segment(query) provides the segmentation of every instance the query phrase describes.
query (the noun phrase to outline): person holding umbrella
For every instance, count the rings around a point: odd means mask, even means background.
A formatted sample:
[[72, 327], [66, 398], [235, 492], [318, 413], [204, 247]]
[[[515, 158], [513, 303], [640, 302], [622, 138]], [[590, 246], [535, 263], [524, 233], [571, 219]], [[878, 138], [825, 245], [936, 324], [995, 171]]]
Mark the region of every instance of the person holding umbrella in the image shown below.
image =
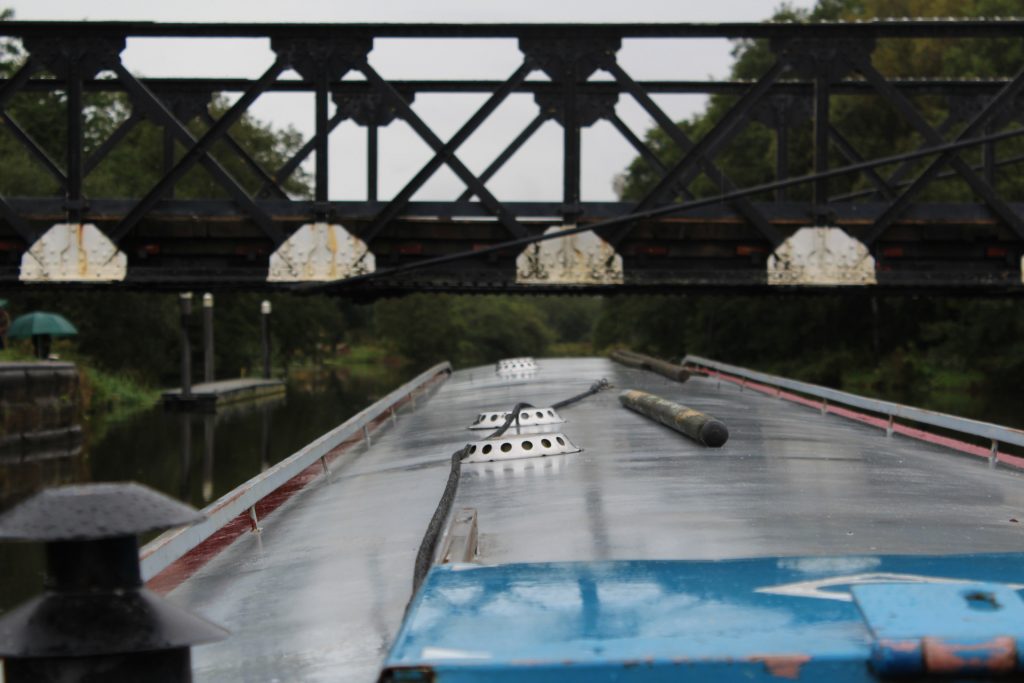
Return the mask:
[[37, 311], [20, 316], [13, 321], [7, 334], [8, 337], [14, 339], [31, 337], [35, 354], [40, 359], [46, 359], [49, 355], [52, 336], [74, 336], [78, 333], [74, 325], [61, 315], [48, 312]]

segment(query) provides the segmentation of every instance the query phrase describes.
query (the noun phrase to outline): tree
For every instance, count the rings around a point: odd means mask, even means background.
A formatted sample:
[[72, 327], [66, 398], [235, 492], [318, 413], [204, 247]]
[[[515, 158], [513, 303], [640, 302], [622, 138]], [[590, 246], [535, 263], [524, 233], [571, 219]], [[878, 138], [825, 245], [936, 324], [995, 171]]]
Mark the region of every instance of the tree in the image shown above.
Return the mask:
[[[900, 296], [845, 295], [791, 298], [718, 295], [650, 298], [622, 297], [606, 300], [594, 334], [597, 347], [624, 343], [662, 355], [678, 356], [690, 352], [794, 375], [838, 386], [854, 371], [883, 365], [877, 381], [884, 390], [892, 377], [915, 381], [926, 388], [928, 378], [946, 371], [982, 371], [993, 389], [1024, 381], [1024, 307], [1019, 300], [988, 301]], [[885, 76], [1002, 77], [1013, 76], [1024, 62], [1024, 43], [1018, 40], [971, 40], [953, 39], [879, 40], [872, 62]], [[926, 16], [990, 17], [1018, 15], [1021, 7], [1015, 0], [820, 0], [810, 12], [783, 6], [774, 19], [804, 22]], [[876, 97], [846, 96], [833, 98], [832, 121], [865, 159], [917, 148], [924, 142], [893, 109]], [[773, 180], [774, 134], [762, 125], [753, 122], [715, 158], [740, 187]], [[733, 79], [757, 79], [775, 60], [765, 40], [739, 40], [734, 47]], [[639, 200], [658, 179], [639, 156], [629, 166], [618, 183], [623, 199]], [[705, 110], [677, 124], [692, 137], [702, 136], [731, 106], [735, 98], [712, 95]], [[811, 171], [810, 127], [791, 132], [789, 153], [792, 174]], [[931, 185], [921, 199], [971, 198], [971, 191], [958, 177]], [[647, 143], [667, 166], [680, 158], [680, 151], [661, 130], [653, 129], [646, 134]], [[998, 190], [1005, 198], [1024, 199], [1024, 174], [1008, 168], [998, 174]], [[947, 104], [932, 97], [915, 97], [914, 104], [933, 125], [939, 125]], [[831, 193], [869, 188], [869, 181], [863, 175], [829, 181]], [[703, 175], [689, 187], [696, 196], [713, 196], [721, 191]], [[1017, 141], [999, 149], [1008, 156], [1024, 153], [1024, 143]], [[789, 190], [791, 198], [809, 198], [807, 187]], [[964, 159], [978, 163], [980, 151], [963, 152]], [[833, 165], [849, 163], [836, 156]], [[914, 165], [918, 172], [928, 161]]]
[[456, 366], [463, 367], [495, 362], [501, 358], [542, 354], [554, 336], [538, 308], [522, 298], [506, 296], [466, 296], [414, 294], [403, 298], [378, 301], [374, 307], [376, 331], [380, 340], [388, 344], [422, 368], [449, 358]]

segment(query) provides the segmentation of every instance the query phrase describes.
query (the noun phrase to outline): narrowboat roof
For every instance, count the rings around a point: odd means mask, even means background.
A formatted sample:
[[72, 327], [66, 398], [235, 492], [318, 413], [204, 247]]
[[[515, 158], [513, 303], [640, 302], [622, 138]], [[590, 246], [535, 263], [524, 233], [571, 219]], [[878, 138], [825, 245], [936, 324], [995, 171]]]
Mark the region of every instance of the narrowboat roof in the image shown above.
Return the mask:
[[[447, 643], [437, 610], [450, 610], [458, 633], [501, 626], [482, 612], [460, 609], [443, 589], [461, 574], [494, 577], [505, 571], [503, 591], [549, 567], [553, 587], [577, 566], [630, 594], [626, 570], [665, 577], [660, 585], [675, 585], [719, 567], [724, 577], [736, 575], [734, 559], [753, 562], [732, 589], [740, 592], [811, 575], [776, 570], [791, 558], [822, 558], [812, 578], [823, 579], [866, 567], [889, 574], [967, 571], [970, 561], [939, 567], [923, 556], [960, 557], [1018, 551], [1021, 545], [1024, 492], [1020, 473], [933, 443], [878, 428], [877, 417], [861, 419], [774, 394], [719, 376], [696, 376], [683, 383], [599, 358], [539, 360], [536, 370], [498, 374], [492, 365], [454, 372], [393, 414], [386, 411], [338, 447], [326, 447], [324, 464], [288, 480], [289, 492], [250, 521], [259, 533], [219, 531], [181, 558], [149, 570], [152, 585], [174, 602], [230, 629], [230, 639], [194, 649], [195, 680], [377, 680], [384, 663], [396, 669], [435, 663], [429, 653], [492, 648], [495, 633], [477, 633], [480, 643]], [[452, 453], [490, 433], [467, 429], [482, 411], [507, 411], [520, 402], [543, 408], [581, 392], [603, 377], [614, 386], [561, 409], [564, 424], [553, 425], [582, 451], [576, 453], [462, 465], [449, 518], [465, 509], [475, 510], [478, 541], [474, 572], [460, 572], [458, 564], [435, 568], [407, 618], [416, 552], [448, 481]], [[708, 448], [619, 404], [619, 391], [639, 388], [712, 415], [727, 424], [730, 439], [720, 448]], [[996, 581], [1001, 564], [991, 556], [971, 579]], [[700, 647], [690, 641], [679, 656], [700, 657]], [[432, 650], [419, 647], [427, 633], [440, 644]], [[527, 620], [532, 612], [507, 608]], [[636, 608], [651, 601], [640, 592]]]

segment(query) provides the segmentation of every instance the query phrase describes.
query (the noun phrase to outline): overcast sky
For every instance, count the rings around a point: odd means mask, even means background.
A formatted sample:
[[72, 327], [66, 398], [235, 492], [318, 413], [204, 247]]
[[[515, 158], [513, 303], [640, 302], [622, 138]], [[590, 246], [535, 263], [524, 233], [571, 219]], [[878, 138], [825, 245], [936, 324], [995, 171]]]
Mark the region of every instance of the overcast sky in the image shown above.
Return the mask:
[[[180, 0], [159, 2], [134, 0], [0, 0], [0, 5], [13, 8], [19, 20], [145, 20], [165, 22], [455, 22], [466, 23], [545, 22], [717, 22], [765, 20], [779, 6], [779, 0], [719, 0], [715, 2], [683, 0], [419, 0]], [[512, 40], [377, 40], [369, 61], [385, 78], [424, 79], [465, 78], [506, 79], [521, 63], [521, 54]], [[145, 76], [258, 77], [274, 60], [267, 40], [130, 40], [122, 57], [130, 71]], [[618, 61], [636, 79], [698, 79], [726, 77], [731, 62], [729, 41], [711, 40], [625, 40]], [[561, 129], [549, 121], [487, 185], [499, 199], [559, 201], [561, 190]], [[583, 200], [614, 200], [613, 180], [636, 154], [606, 121], [583, 131]], [[537, 113], [531, 96], [511, 96], [458, 152], [459, 158], [478, 174]], [[347, 121], [331, 135], [330, 199], [365, 199], [365, 132]], [[397, 192], [430, 157], [429, 150], [405, 124], [398, 121], [380, 132], [381, 198]], [[443, 139], [453, 134], [487, 96], [420, 95], [413, 108]], [[312, 96], [273, 94], [261, 97], [250, 110], [256, 117], [311, 134], [313, 130]], [[416, 195], [415, 199], [451, 199], [461, 193], [465, 186], [445, 167]], [[670, 96], [654, 98], [673, 118], [680, 118], [701, 109], [705, 100], [699, 96]], [[652, 124], [648, 116], [625, 95], [616, 111], [639, 136]], [[794, 0], [792, 6], [810, 7], [813, 0]]]

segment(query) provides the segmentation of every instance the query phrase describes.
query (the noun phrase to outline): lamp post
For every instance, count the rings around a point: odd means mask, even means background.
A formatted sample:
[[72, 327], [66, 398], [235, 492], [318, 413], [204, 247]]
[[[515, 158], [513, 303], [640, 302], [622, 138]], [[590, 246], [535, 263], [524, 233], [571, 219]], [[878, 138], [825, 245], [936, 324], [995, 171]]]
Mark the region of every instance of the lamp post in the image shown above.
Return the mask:
[[215, 382], [214, 349], [214, 296], [210, 293], [204, 293], [202, 298], [203, 316], [203, 338], [204, 360], [204, 382]]
[[272, 309], [271, 302], [267, 300], [263, 300], [260, 307], [261, 317], [262, 347], [263, 355], [263, 376], [268, 380], [271, 376], [271, 350], [270, 327], [270, 316]]

